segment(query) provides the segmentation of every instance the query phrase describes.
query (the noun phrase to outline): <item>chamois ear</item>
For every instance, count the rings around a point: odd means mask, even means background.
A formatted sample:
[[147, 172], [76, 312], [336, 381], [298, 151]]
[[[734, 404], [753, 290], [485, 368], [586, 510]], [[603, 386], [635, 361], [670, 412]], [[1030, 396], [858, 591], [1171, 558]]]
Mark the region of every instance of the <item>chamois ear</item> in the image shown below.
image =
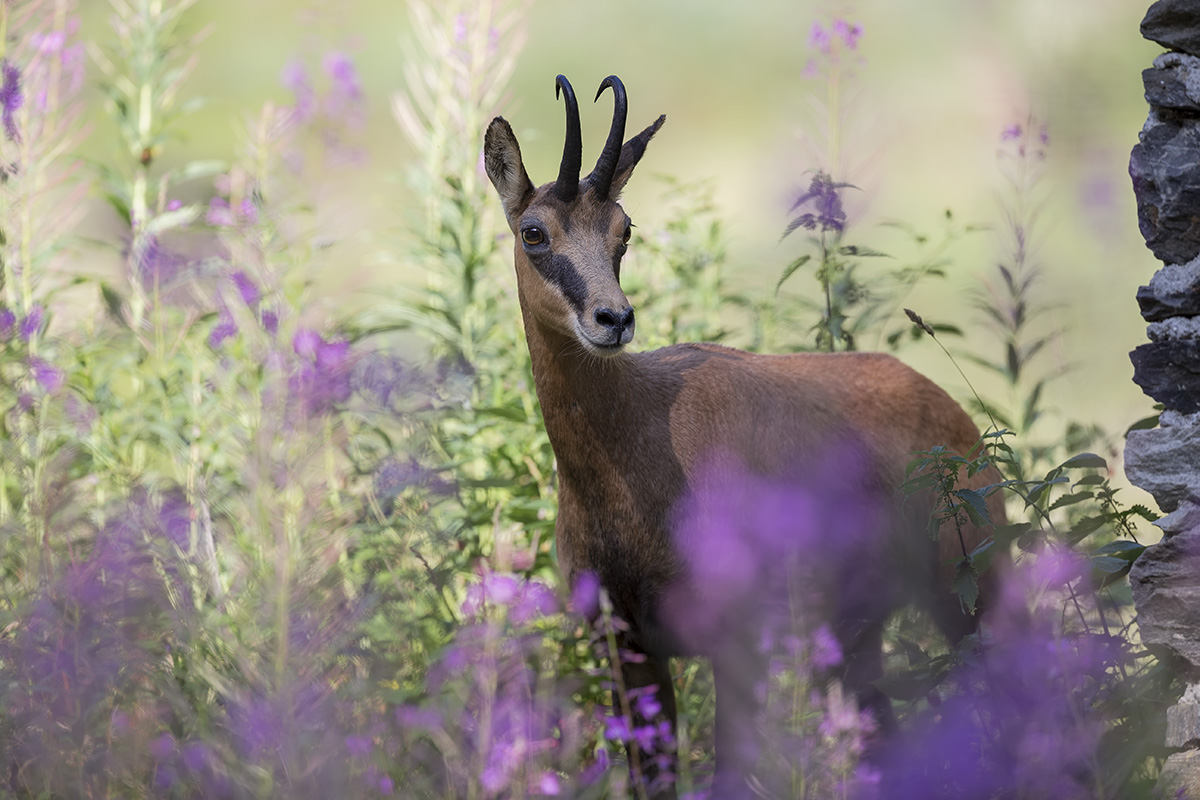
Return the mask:
[[630, 139], [622, 146], [610, 192], [610, 196], [617, 197], [630, 178], [634, 169], [644, 154], [650, 140], [665, 122], [665, 115], [661, 115], [656, 121], [641, 132]]
[[534, 187], [523, 165], [518, 142], [508, 122], [499, 116], [493, 119], [486, 132], [484, 147], [484, 164], [486, 173], [501, 198], [505, 213], [510, 225], [528, 203], [534, 192]]

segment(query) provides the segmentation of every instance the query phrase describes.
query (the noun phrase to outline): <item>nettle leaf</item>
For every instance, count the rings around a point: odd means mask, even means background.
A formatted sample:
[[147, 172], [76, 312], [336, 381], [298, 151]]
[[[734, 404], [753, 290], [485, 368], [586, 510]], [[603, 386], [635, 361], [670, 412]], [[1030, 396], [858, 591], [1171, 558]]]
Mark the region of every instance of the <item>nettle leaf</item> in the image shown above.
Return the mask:
[[1072, 542], [1076, 542], [1100, 529], [1109, 522], [1108, 517], [1098, 515], [1084, 517], [1074, 524], [1068, 533], [1068, 540]]
[[972, 566], [978, 575], [987, 571], [990, 567], [997, 551], [996, 542], [994, 538], [990, 537], [979, 545], [969, 554], [968, 558]]
[[1098, 587], [1102, 588], [1121, 579], [1128, 573], [1132, 565], [1132, 561], [1110, 556], [1091, 557], [1090, 562], [1092, 579]]
[[1126, 439], [1131, 432], [1141, 430], [1147, 430], [1155, 428], [1159, 425], [1160, 414], [1155, 414], [1137, 421], [1130, 425], [1124, 435]]
[[983, 494], [971, 489], [958, 489], [953, 493], [962, 500], [962, 506], [967, 512], [973, 523], [977, 525], [990, 525], [991, 519]]
[[1090, 557], [1112, 557], [1132, 562], [1140, 556], [1147, 546], [1128, 540], [1116, 540], [1091, 551]]
[[963, 606], [969, 614], [974, 614], [979, 595], [978, 577], [969, 560], [965, 559], [958, 562], [952, 589], [959, 596]]
[[891, 255], [871, 248], [851, 245], [839, 247], [838, 252], [843, 255], [865, 257], [880, 257], [891, 258]]
[[1051, 511], [1087, 500], [1094, 497], [1094, 493], [1089, 491], [1080, 492], [1064, 495], [1055, 500], [1047, 510]]
[[1088, 468], [1103, 469], [1107, 469], [1107, 461], [1101, 456], [1091, 453], [1082, 453], [1071, 458], [1059, 465], [1058, 469]]
[[787, 279], [799, 269], [811, 260], [811, 255], [803, 255], [792, 262], [785, 268], [779, 279], [775, 288], [776, 296], [780, 291], [782, 286]]

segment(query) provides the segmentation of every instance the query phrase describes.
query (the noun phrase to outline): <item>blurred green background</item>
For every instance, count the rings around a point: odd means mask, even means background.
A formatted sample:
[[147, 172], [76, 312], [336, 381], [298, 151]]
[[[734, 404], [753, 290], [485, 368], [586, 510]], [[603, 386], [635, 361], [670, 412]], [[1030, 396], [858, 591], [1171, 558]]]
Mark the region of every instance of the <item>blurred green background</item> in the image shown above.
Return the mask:
[[[514, 124], [535, 184], [554, 178], [562, 149], [562, 108], [552, 93], [555, 73], [567, 73], [583, 101], [585, 165], [592, 164], [608, 128], [612, 101], [586, 102], [605, 74], [618, 73], [630, 90], [630, 133], [665, 113], [669, 118], [624, 197], [625, 208], [642, 227], [653, 227], [663, 187], [654, 172], [688, 181], [709, 180], [728, 232], [733, 279], [770, 288], [800, 243], [780, 240], [790, 204], [821, 160], [819, 117], [811, 101], [827, 94], [822, 79], [805, 77], [811, 25], [842, 18], [863, 26], [847, 100], [839, 178], [862, 188], [851, 205], [854, 242], [897, 253], [906, 244], [879, 224], [897, 219], [934, 233], [946, 208], [961, 220], [998, 226], [1005, 182], [996, 160], [1002, 130], [1033, 115], [1047, 126], [1050, 142], [1033, 257], [1044, 269], [1039, 292], [1062, 336], [1048, 357], [1062, 374], [1048, 390], [1050, 403], [1067, 419], [1098, 422], [1118, 438], [1128, 424], [1150, 413], [1150, 402], [1132, 382], [1127, 352], [1146, 339], [1133, 294], [1158, 267], [1138, 234], [1126, 160], [1146, 115], [1140, 75], [1160, 48], [1140, 38], [1137, 27], [1146, 5], [1129, 0], [889, 0], [836, 4], [774, 0], [734, 3], [559, 0], [528, 5], [522, 50], [503, 114]], [[200, 0], [188, 23], [196, 31], [212, 26], [184, 95], [203, 95], [209, 103], [181, 126], [184, 139], [164, 159], [232, 158], [238, 120], [257, 111], [264, 101], [291, 102], [279, 76], [290, 59], [338, 50], [349, 53], [359, 66], [369, 106], [365, 161], [318, 175], [330, 235], [340, 240], [325, 273], [315, 275], [321, 301], [337, 312], [367, 306], [384, 286], [422, 282], [399, 255], [417, 209], [404, 175], [414, 156], [391, 114], [391, 96], [403, 87], [406, 56], [415, 41], [405, 4], [346, 0], [305, 3], [280, 0]], [[992, 272], [1001, 252], [995, 234], [981, 233], [955, 246], [952, 280], [912, 297], [911, 304], [921, 314], [962, 324], [974, 349], [987, 349], [967, 296]], [[963, 398], [963, 381], [935, 346], [924, 342], [905, 351], [905, 358]], [[88, 155], [107, 159], [119, 142], [96, 93]], [[96, 197], [81, 231], [96, 238], [119, 239], [117, 218]], [[102, 0], [85, 0], [83, 39], [106, 40], [109, 11]], [[98, 249], [86, 255], [97, 271], [119, 270], [120, 255]], [[187, 199], [204, 199], [211, 187], [198, 184]]]

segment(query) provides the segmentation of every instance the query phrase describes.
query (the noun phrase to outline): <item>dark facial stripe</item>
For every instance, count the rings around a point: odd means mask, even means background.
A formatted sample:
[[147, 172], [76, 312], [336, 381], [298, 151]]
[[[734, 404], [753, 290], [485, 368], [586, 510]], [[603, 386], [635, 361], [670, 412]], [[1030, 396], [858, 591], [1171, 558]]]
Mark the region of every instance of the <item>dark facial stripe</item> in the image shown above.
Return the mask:
[[582, 313], [587, 293], [587, 288], [583, 279], [569, 257], [561, 254], [553, 254], [548, 259], [535, 261], [535, 265], [546, 280], [559, 287], [568, 301], [575, 309], [577, 313]]

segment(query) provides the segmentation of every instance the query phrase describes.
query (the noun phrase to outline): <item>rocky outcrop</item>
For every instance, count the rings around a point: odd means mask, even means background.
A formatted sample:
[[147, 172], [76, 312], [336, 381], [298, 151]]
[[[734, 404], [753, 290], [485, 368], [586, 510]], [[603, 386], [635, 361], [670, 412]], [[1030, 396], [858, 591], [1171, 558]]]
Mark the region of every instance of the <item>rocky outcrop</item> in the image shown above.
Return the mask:
[[1165, 798], [1183, 794], [1200, 799], [1200, 615], [1200, 0], [1160, 0], [1151, 5], [1140, 27], [1144, 36], [1176, 52], [1162, 53], [1142, 75], [1150, 113], [1131, 154], [1129, 171], [1137, 201], [1139, 228], [1153, 254], [1166, 264], [1136, 293], [1139, 307], [1148, 324], [1148, 341], [1130, 353], [1136, 384], [1164, 407], [1157, 429], [1132, 431], [1126, 441], [1125, 470], [1131, 482], [1149, 491], [1166, 514], [1158, 523], [1164, 534], [1162, 541], [1144, 550], [1129, 573], [1142, 642], [1192, 684], [1179, 703], [1168, 711], [1167, 747], [1182, 748], [1168, 758], [1161, 772], [1159, 788]]

